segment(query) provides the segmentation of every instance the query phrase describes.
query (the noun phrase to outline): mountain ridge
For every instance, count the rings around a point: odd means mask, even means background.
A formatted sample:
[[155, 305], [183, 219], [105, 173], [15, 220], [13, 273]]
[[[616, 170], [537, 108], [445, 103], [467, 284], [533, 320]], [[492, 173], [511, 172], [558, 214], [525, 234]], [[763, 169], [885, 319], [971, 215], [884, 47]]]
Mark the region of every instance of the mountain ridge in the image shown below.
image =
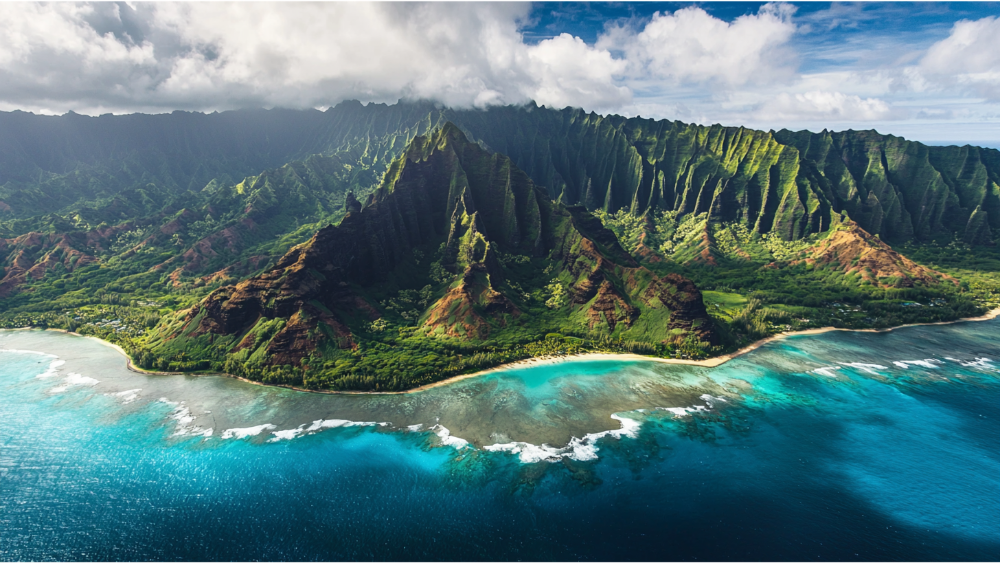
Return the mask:
[[[547, 304], [550, 321], [581, 334], [592, 332], [640, 340], [655, 348], [693, 337], [709, 346], [719, 343], [697, 287], [677, 273], [660, 277], [636, 263], [598, 219], [581, 207], [567, 208], [552, 201], [503, 155], [487, 153], [449, 123], [429, 137], [416, 137], [404, 155], [395, 161], [366, 206], [348, 213], [340, 223], [322, 228], [307, 242], [293, 248], [268, 272], [216, 290], [164, 329], [148, 348], [159, 356], [183, 348], [193, 361], [223, 363], [227, 371], [267, 379], [272, 368], [291, 366], [302, 369], [301, 379], [308, 385], [341, 388], [365, 372], [357, 370], [335, 376], [337, 369], [317, 368], [315, 362], [346, 361], [370, 338], [364, 324], [377, 322], [386, 314], [371, 292], [406, 270], [411, 277], [429, 279], [431, 269], [447, 272], [445, 280], [428, 286], [413, 334], [433, 339], [472, 341], [482, 348], [520, 323], [523, 332], [526, 310], [534, 309], [530, 323], [539, 323], [538, 307], [525, 292], [539, 289], [538, 271], [544, 263], [556, 295]], [[440, 244], [436, 266], [410, 258]], [[401, 388], [398, 379], [375, 378], [378, 388]], [[522, 268], [506, 268], [500, 258], [522, 264]], [[633, 337], [632, 327], [642, 325], [642, 334]], [[413, 365], [399, 365], [404, 372], [415, 372]], [[496, 212], [480, 213], [491, 206]]]
[[[656, 208], [691, 213], [707, 212], [720, 221], [742, 220], [758, 233], [778, 232], [783, 238], [794, 239], [829, 228], [833, 214], [846, 212], [866, 230], [896, 243], [954, 232], [971, 244], [990, 244], [1000, 223], [1000, 151], [970, 147], [932, 147], [871, 131], [821, 132], [759, 131], [738, 127], [688, 125], [677, 121], [605, 116], [571, 109], [555, 110], [532, 105], [495, 107], [484, 110], [453, 110], [428, 103], [368, 104], [346, 101], [326, 111], [260, 110], [211, 114], [175, 114], [179, 123], [164, 128], [161, 144], [130, 159], [122, 172], [96, 174], [107, 185], [133, 185], [165, 168], [164, 184], [173, 189], [198, 189], [211, 179], [240, 177], [311, 155], [358, 151], [356, 163], [380, 174], [412, 138], [451, 121], [488, 149], [506, 154], [539, 185], [546, 186], [552, 199], [611, 212], [624, 208], [637, 215]], [[49, 173], [62, 172], [64, 180], [50, 178], [41, 184], [64, 181], [85, 193], [89, 188], [56, 157], [12, 160], [21, 128], [0, 128], [0, 170], [18, 169], [17, 162], [25, 161], [20, 178], [39, 176], [38, 161], [55, 161]], [[248, 140], [215, 143], [244, 150], [216, 159], [212, 150], [193, 171], [171, 163], [169, 150], [180, 150], [177, 159], [194, 159], [186, 138], [200, 136], [180, 129], [218, 122], [205, 130], [205, 138], [230, 137]], [[27, 184], [10, 181], [0, 177], [0, 201], [15, 214], [30, 200], [40, 209], [58, 210], [44, 203], [56, 187], [28, 190]], [[171, 116], [68, 116], [66, 122], [98, 131], [97, 122], [124, 127], [135, 137], [133, 122], [168, 123]], [[117, 145], [110, 141], [94, 143], [111, 155]], [[239, 162], [258, 162], [257, 168], [240, 167]], [[12, 119], [10, 114], [0, 114], [0, 125]], [[248, 122], [244, 128], [234, 124], [239, 117]], [[275, 131], [274, 143], [264, 132]]]

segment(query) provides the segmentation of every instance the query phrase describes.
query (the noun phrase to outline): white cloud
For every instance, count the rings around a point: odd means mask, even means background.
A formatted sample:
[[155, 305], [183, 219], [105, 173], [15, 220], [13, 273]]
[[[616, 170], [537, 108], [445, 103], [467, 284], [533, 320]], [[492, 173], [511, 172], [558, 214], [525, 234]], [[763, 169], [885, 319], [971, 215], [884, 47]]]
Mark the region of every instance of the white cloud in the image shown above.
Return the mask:
[[[24, 109], [44, 113], [160, 112], [181, 109], [208, 111], [251, 106], [326, 107], [348, 98], [381, 102], [425, 98], [462, 108], [534, 101], [551, 107], [576, 106], [599, 112], [771, 128], [793, 125], [830, 128], [907, 121], [997, 122], [1000, 107], [1000, 18], [993, 16], [925, 29], [909, 29], [908, 9], [877, 4], [838, 6], [797, 16], [793, 4], [771, 4], [727, 22], [696, 6], [605, 26], [594, 44], [547, 26], [548, 39], [528, 44], [521, 34], [534, 9], [528, 3], [251, 3], [19, 4], [0, 2], [0, 109]], [[884, 31], [848, 34], [849, 27], [878, 25], [889, 15]]]
[[7, 66], [28, 63], [33, 56], [45, 52], [51, 55], [73, 57], [87, 69], [92, 71], [109, 64], [119, 63], [142, 64], [152, 60], [152, 45], [145, 43], [138, 45], [126, 45], [118, 41], [112, 33], [100, 34], [84, 20], [95, 12], [92, 6], [67, 4], [28, 4], [0, 3], [0, 36], [3, 40], [0, 44], [0, 64]]
[[761, 7], [757, 14], [740, 16], [730, 23], [714, 17], [701, 8], [691, 7], [665, 14], [656, 13], [640, 32], [626, 26], [611, 26], [599, 40], [596, 47], [621, 51], [629, 62], [632, 77], [669, 79], [679, 82], [716, 82], [731, 86], [772, 81], [788, 77], [791, 73], [789, 52], [783, 48], [796, 32], [796, 26], [790, 21], [795, 7], [789, 4], [772, 4]]
[[52, 4], [17, 4], [0, 2], [0, 100], [14, 106], [38, 107], [38, 102], [57, 97], [81, 98], [92, 97], [109, 101], [142, 84], [156, 65], [154, 44], [146, 41], [121, 40], [112, 33], [99, 32], [88, 21], [99, 20], [106, 16], [115, 17], [119, 7], [112, 4], [97, 6], [56, 3]]
[[532, 9], [529, 4], [396, 4], [360, 3], [198, 3], [138, 5], [136, 10], [111, 4], [0, 4], [0, 99], [7, 104], [27, 104], [79, 110], [93, 107], [213, 109], [256, 105], [302, 107], [330, 105], [347, 98], [390, 102], [400, 98], [430, 98], [455, 106], [519, 103], [533, 99], [543, 104], [613, 110], [632, 99], [630, 89], [614, 83], [625, 63], [567, 33], [531, 46], [524, 42], [518, 27]]
[[630, 88], [615, 85], [613, 78], [621, 75], [625, 70], [626, 62], [613, 58], [607, 50], [591, 48], [579, 38], [564, 33], [554, 38], [542, 41], [527, 50], [531, 74], [537, 78], [537, 83], [531, 96], [538, 104], [558, 107], [586, 105], [590, 108], [616, 108], [630, 101], [632, 96]]
[[696, 7], [656, 15], [640, 30], [611, 27], [595, 46], [566, 33], [529, 46], [518, 29], [530, 14], [530, 4], [453, 4], [306, 3], [209, 3], [139, 4], [134, 8], [112, 4], [0, 4], [0, 105], [59, 111], [207, 109], [249, 106], [319, 107], [350, 98], [392, 102], [399, 98], [427, 98], [462, 107], [535, 101], [552, 107], [579, 106], [598, 111], [616, 111], [633, 101], [631, 81], [660, 89], [672, 82], [720, 83], [730, 87], [771, 80], [790, 71], [782, 47], [796, 30], [790, 19], [794, 7], [770, 4], [729, 24]]
[[942, 87], [948, 87], [957, 84], [971, 89], [978, 94], [993, 100], [1000, 100], [1000, 17], [986, 17], [978, 20], [965, 20], [955, 23], [948, 37], [933, 44], [921, 60], [917, 69], [922, 77], [913, 77], [913, 82], [918, 85], [923, 85], [924, 78]]
[[883, 100], [876, 98], [861, 98], [860, 96], [828, 91], [812, 91], [798, 94], [780, 93], [764, 102], [751, 112], [752, 118], [758, 121], [787, 122], [816, 121], [853, 121], [857, 122], [889, 120], [902, 115]]

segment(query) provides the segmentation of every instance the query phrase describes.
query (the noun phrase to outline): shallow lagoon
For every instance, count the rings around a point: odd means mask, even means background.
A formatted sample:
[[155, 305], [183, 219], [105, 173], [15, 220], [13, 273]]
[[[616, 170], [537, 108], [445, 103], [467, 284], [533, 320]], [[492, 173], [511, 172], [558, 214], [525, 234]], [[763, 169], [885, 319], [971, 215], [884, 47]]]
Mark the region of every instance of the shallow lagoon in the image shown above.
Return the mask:
[[715, 369], [639, 362], [575, 361], [492, 373], [410, 395], [323, 395], [257, 386], [222, 377], [150, 376], [129, 372], [118, 352], [91, 340], [41, 330], [0, 333], [0, 457], [0, 559], [729, 559], [998, 560], [1000, 550], [1000, 320], [901, 329], [885, 334], [837, 332], [776, 341]]

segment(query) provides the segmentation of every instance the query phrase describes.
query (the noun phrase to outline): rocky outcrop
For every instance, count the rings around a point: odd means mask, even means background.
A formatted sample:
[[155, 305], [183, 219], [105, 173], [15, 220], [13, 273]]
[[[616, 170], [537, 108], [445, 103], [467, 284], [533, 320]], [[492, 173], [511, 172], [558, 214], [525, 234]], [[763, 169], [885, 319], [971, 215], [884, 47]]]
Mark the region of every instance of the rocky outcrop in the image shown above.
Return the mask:
[[639, 316], [640, 312], [637, 308], [628, 303], [622, 295], [618, 293], [610, 282], [605, 280], [600, 283], [592, 302], [587, 309], [587, 315], [590, 329], [606, 325], [613, 331], [619, 323], [623, 323], [627, 328]]
[[854, 223], [850, 223], [843, 228], [835, 231], [815, 246], [805, 252], [810, 256], [802, 260], [793, 261], [792, 264], [800, 263], [834, 265], [836, 269], [845, 273], [858, 275], [864, 280], [881, 287], [913, 287], [917, 285], [935, 285], [943, 281], [956, 282], [952, 278], [916, 263], [897, 252], [879, 238], [871, 235]]
[[697, 335], [701, 339], [716, 345], [718, 339], [710, 322], [708, 314], [700, 291], [693, 282], [677, 274], [671, 273], [660, 280], [658, 298], [672, 311], [669, 328], [690, 331]]
[[344, 210], [348, 213], [359, 213], [362, 208], [360, 201], [358, 201], [353, 192], [347, 192], [345, 199]]
[[0, 263], [2, 267], [0, 278], [0, 298], [8, 296], [30, 281], [42, 279], [48, 271], [58, 268], [61, 272], [72, 272], [84, 266], [99, 262], [94, 253], [101, 250], [109, 237], [118, 233], [116, 230], [104, 228], [86, 233], [80, 232], [57, 234], [29, 233], [13, 239], [0, 239]]
[[522, 313], [517, 308], [506, 296], [491, 285], [492, 278], [483, 263], [477, 263], [467, 267], [459, 284], [448, 292], [430, 308], [423, 323], [432, 333], [464, 338], [486, 339], [490, 335], [493, 323], [489, 321], [495, 318], [500, 326], [506, 325], [502, 318], [506, 315], [518, 316]]

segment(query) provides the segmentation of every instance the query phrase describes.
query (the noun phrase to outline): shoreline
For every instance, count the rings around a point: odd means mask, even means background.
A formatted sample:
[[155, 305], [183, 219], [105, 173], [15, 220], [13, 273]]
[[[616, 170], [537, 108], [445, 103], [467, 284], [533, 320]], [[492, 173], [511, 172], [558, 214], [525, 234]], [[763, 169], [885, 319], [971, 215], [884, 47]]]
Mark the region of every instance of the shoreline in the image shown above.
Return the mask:
[[717, 367], [772, 342], [792, 337], [816, 335], [835, 331], [877, 333], [885, 333], [908, 327], [946, 325], [967, 322], [978, 322], [992, 320], [1000, 316], [1000, 307], [989, 311], [982, 316], [928, 323], [912, 323], [881, 329], [854, 329], [834, 327], [824, 327], [779, 333], [754, 342], [731, 353], [702, 360], [691, 360], [655, 357], [629, 353], [620, 354], [604, 352], [598, 352], [567, 355], [535, 357], [504, 364], [473, 373], [460, 375], [398, 393], [407, 393], [421, 391], [490, 373], [514, 369], [521, 369], [570, 361], [640, 361], [679, 365], [687, 365], [712, 368]]
[[[816, 335], [834, 331], [876, 333], [886, 333], [903, 328], [919, 326], [933, 326], [992, 320], [1000, 316], [1000, 308], [995, 308], [980, 316], [953, 320], [927, 323], [911, 323], [883, 329], [854, 329], [834, 327], [824, 327], [779, 333], [752, 343], [731, 353], [703, 360], [690, 360], [644, 356], [639, 354], [598, 352], [528, 358], [504, 364], [469, 374], [463, 374], [402, 391], [345, 391], [308, 389], [289, 385], [272, 385], [225, 373], [160, 372], [147, 370], [135, 366], [126, 352], [118, 345], [95, 336], [85, 335], [63, 329], [53, 328], [41, 329], [94, 340], [119, 352], [126, 359], [126, 368], [130, 371], [146, 375], [183, 375], [196, 377], [211, 376], [223, 376], [258, 386], [277, 387], [308, 393], [343, 395], [397, 395], [417, 393], [491, 373], [576, 361], [621, 361], [652, 362], [677, 365], [686, 365], [711, 368], [719, 366], [772, 342], [792, 337]], [[3, 329], [12, 331], [39, 330], [31, 327], [14, 329]]]
[[[130, 371], [147, 375], [197, 375], [184, 372], [159, 372], [147, 370], [136, 366], [132, 363], [130, 356], [118, 345], [95, 336], [81, 334], [64, 329], [52, 328], [46, 328], [40, 330], [59, 332], [70, 335], [93, 340], [101, 344], [114, 349], [120, 353], [126, 360], [126, 368]], [[21, 328], [19, 329], [7, 329], [10, 330], [35, 330], [31, 328]], [[228, 374], [220, 374], [213, 373], [203, 375], [220, 375], [230, 377]]]

